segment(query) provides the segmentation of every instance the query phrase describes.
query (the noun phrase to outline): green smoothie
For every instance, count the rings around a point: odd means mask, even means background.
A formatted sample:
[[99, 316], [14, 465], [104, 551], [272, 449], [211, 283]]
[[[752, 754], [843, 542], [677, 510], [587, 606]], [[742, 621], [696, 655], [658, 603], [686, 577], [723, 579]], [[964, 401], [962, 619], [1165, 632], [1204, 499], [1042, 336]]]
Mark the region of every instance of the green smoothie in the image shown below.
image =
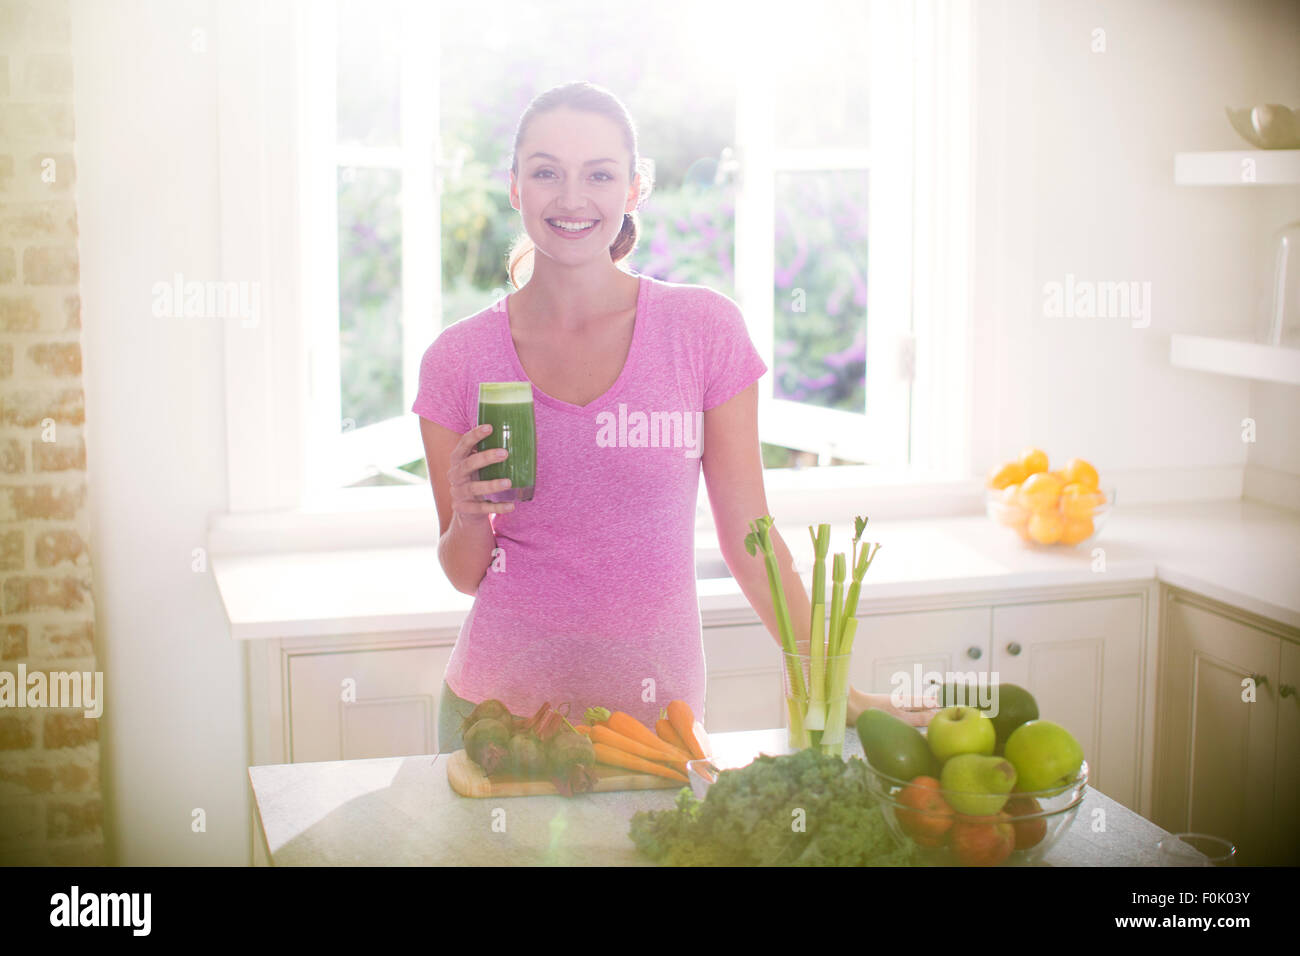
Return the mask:
[[477, 445], [478, 452], [503, 447], [509, 452], [506, 459], [479, 469], [478, 480], [511, 479], [510, 488], [482, 496], [492, 502], [527, 501], [532, 499], [535, 485], [536, 443], [533, 394], [531, 382], [480, 383], [478, 401], [478, 424], [491, 424], [494, 430]]

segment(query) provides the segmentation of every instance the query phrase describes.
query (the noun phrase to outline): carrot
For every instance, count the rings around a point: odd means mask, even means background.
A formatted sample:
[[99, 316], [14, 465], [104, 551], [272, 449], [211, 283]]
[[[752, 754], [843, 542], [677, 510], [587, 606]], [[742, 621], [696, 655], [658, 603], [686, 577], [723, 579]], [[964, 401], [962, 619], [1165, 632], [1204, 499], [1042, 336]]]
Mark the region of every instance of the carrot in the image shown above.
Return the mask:
[[679, 748], [664, 741], [651, 732], [639, 721], [624, 712], [610, 712], [606, 707], [592, 707], [585, 712], [585, 719], [595, 726], [605, 727], [648, 748], [659, 752], [660, 756], [652, 757], [639, 751], [629, 751], [648, 758], [669, 762], [684, 762], [692, 758], [684, 746]]
[[573, 724], [572, 726], [575, 731], [585, 736], [591, 737], [592, 728], [585, 724]]
[[661, 709], [660, 717], [655, 726], [657, 735], [668, 744], [689, 753], [689, 750], [668, 719], [666, 710]]
[[603, 743], [593, 742], [596, 760], [601, 763], [656, 775], [679, 781], [685, 783], [689, 782], [686, 776], [677, 771], [615, 748]]
[[696, 720], [689, 706], [683, 700], [673, 700], [667, 706], [668, 720], [686, 745], [689, 752], [694, 759], [701, 759], [707, 756], [710, 749], [707, 736], [702, 725]]
[[672, 759], [684, 761], [690, 758], [687, 748], [669, 744], [659, 738], [639, 721], [624, 712], [611, 713], [607, 726], [614, 731], [639, 742], [646, 746], [663, 752]]
[[661, 752], [616, 732], [604, 724], [592, 729], [591, 736], [593, 743], [601, 743], [647, 760], [667, 763], [684, 768], [685, 759], [689, 759], [686, 754], [682, 754], [680, 759], [675, 757], [670, 758]]

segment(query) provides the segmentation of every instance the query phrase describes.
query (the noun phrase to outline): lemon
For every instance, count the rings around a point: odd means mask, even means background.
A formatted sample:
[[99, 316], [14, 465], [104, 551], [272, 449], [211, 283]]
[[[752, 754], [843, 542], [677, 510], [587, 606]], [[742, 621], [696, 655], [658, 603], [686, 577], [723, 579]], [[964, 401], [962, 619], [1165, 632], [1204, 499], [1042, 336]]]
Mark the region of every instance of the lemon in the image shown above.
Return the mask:
[[990, 470], [986, 486], [995, 490], [1001, 490], [1012, 485], [1017, 485], [1027, 477], [1028, 473], [1020, 462], [1010, 462]]
[[1023, 527], [1029, 519], [1029, 513], [1019, 505], [1018, 498], [1019, 485], [1008, 485], [1003, 491], [999, 499], [998, 506], [995, 510], [998, 522], [1009, 527]]
[[1064, 470], [1067, 483], [1079, 483], [1092, 490], [1097, 490], [1099, 486], [1099, 476], [1094, 466], [1087, 461], [1079, 458], [1073, 458], [1068, 461]]
[[1066, 516], [1064, 520], [1064, 526], [1059, 541], [1063, 544], [1076, 544], [1091, 536], [1094, 531], [1094, 525], [1091, 517], [1087, 516], [1078, 517]]
[[1027, 448], [1021, 452], [1020, 462], [1029, 475], [1047, 471], [1049, 466], [1047, 453], [1037, 448]]
[[1021, 506], [1033, 511], [1037, 511], [1056, 507], [1063, 487], [1061, 480], [1045, 472], [1032, 474], [1019, 486], [1018, 499]]
[[1053, 508], [1048, 508], [1034, 511], [1029, 520], [1027, 530], [1029, 537], [1040, 544], [1053, 544], [1061, 539], [1065, 526], [1065, 520], [1060, 511]]
[[1061, 493], [1060, 504], [1061, 510], [1067, 518], [1091, 518], [1095, 509], [1101, 502], [1101, 494], [1080, 483], [1076, 482], [1065, 485]]

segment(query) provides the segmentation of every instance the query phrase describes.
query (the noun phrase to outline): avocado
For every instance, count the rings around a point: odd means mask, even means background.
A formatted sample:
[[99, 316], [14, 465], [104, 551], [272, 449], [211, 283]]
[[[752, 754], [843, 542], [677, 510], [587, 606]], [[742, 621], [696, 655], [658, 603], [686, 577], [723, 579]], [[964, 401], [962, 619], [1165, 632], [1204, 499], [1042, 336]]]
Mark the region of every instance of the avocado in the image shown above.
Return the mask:
[[856, 726], [867, 761], [873, 769], [902, 781], [909, 781], [919, 775], [938, 776], [938, 765], [923, 735], [915, 727], [881, 709], [869, 708], [860, 713]]
[[992, 718], [996, 734], [995, 755], [1002, 755], [1005, 744], [1012, 732], [1026, 722], [1038, 719], [1039, 713], [1035, 698], [1025, 689], [1015, 684], [1001, 684], [994, 687], [997, 696], [998, 708], [997, 716]]

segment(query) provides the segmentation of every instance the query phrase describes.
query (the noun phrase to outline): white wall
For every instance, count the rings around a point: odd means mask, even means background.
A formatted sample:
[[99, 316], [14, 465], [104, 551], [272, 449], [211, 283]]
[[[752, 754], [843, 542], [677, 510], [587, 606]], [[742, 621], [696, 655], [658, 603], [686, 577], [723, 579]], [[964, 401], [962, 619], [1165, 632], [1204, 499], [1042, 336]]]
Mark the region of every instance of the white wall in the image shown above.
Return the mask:
[[[151, 286], [178, 271], [195, 280], [219, 277], [215, 53], [192, 51], [192, 30], [210, 28], [209, 4], [145, 0], [129, 4], [76, 0], [73, 5], [80, 244], [90, 512], [99, 652], [107, 683], [102, 728], [106, 833], [110, 862], [122, 865], [240, 864], [249, 860], [242, 654], [231, 640], [211, 574], [191, 571], [192, 550], [205, 542], [209, 515], [226, 508], [222, 330], [218, 320], [157, 319], [151, 315]], [[191, 832], [193, 809], [206, 811], [206, 833]]]
[[[972, 428], [975, 465], [984, 469], [1035, 443], [1057, 460], [1080, 454], [1107, 472], [1245, 465], [1249, 454], [1299, 475], [1294, 387], [1266, 393], [1245, 380], [1175, 369], [1168, 362], [1171, 332], [1246, 335], [1254, 328], [1254, 295], [1269, 232], [1300, 213], [1299, 189], [1184, 188], [1173, 185], [1173, 157], [1178, 150], [1247, 149], [1228, 125], [1223, 107], [1278, 101], [1300, 107], [1296, 5], [1288, 0], [1167, 0], [994, 2], [976, 5], [980, 33], [974, 338], [977, 350]], [[1128, 319], [1045, 318], [1042, 306], [1044, 282], [1065, 280], [1067, 272], [1079, 279], [1151, 282], [1151, 326], [1136, 329]], [[1257, 406], [1270, 422], [1267, 436], [1252, 448], [1241, 441], [1241, 422]], [[1105, 53], [1092, 53], [1093, 28], [1105, 30]]]

